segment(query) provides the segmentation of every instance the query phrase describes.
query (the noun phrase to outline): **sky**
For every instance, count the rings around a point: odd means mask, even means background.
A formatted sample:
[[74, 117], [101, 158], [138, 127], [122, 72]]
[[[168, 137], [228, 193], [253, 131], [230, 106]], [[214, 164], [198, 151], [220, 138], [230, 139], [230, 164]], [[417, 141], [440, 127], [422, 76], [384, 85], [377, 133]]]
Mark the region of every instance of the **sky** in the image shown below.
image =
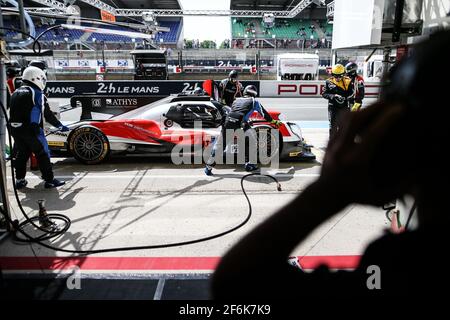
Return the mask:
[[[187, 39], [212, 40], [219, 44], [225, 39], [231, 39], [231, 21], [230, 17], [222, 17], [186, 16], [183, 17], [184, 29], [184, 38]], [[230, 0], [179, 0], [180, 5], [182, 6], [183, 10], [194, 10], [198, 9], [209, 10], [230, 10]]]

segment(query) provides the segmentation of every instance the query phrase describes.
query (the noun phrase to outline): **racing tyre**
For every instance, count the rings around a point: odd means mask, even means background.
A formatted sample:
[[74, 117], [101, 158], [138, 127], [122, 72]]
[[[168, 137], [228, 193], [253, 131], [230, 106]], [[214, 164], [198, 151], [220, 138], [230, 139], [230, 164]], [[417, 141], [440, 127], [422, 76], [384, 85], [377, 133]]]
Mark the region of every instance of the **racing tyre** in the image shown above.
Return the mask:
[[280, 154], [280, 149], [282, 138], [280, 132], [268, 126], [263, 126], [257, 127], [255, 129], [257, 136], [258, 160], [261, 164], [266, 164], [277, 156], [278, 158]]
[[69, 139], [69, 150], [77, 160], [85, 164], [91, 165], [100, 163], [106, 160], [110, 153], [110, 147], [109, 142], [107, 138], [101, 131], [96, 128], [92, 127], [81, 127], [74, 130]]

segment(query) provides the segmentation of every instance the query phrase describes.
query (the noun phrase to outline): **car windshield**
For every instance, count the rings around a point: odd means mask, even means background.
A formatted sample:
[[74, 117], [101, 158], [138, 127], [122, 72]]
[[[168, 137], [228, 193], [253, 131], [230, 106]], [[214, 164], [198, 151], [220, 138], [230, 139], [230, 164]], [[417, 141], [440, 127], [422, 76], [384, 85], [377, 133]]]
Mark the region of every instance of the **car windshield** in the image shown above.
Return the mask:
[[111, 118], [112, 119], [127, 119], [142, 118], [142, 115], [149, 110], [150, 110], [156, 107], [170, 102], [173, 98], [173, 96], [169, 96], [167, 97], [162, 99], [154, 102], [150, 104], [136, 109], [116, 116]]

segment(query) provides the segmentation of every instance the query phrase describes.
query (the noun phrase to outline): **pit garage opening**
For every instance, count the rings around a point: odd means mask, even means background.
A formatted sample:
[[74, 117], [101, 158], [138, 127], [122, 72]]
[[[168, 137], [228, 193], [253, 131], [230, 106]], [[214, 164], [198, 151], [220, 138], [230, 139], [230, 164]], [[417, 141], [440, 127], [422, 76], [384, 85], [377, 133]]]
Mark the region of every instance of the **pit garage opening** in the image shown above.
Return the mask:
[[[225, 9], [188, 7], [182, 0], [152, 1], [79, 1], [75, 2], [8, 0], [2, 2], [0, 21], [1, 65], [1, 101], [5, 111], [0, 113], [1, 210], [5, 217], [1, 221], [0, 263], [2, 288], [13, 299], [80, 299], [211, 300], [211, 277], [224, 255], [251, 231], [292, 201], [320, 176], [329, 138], [330, 123], [328, 101], [322, 97], [334, 65], [354, 62], [365, 86], [363, 109], [377, 102], [382, 86], [381, 77], [399, 61], [410, 54], [415, 44], [439, 29], [448, 28], [450, 7], [446, 1], [412, 1], [399, 10], [402, 1], [281, 1], [228, 1]], [[308, 272], [323, 264], [335, 270], [355, 270], [367, 245], [387, 231], [399, 233], [416, 222], [407, 215], [414, 210], [413, 199], [406, 198], [382, 207], [351, 205], [317, 228], [292, 251], [287, 262]], [[55, 177], [66, 183], [58, 189], [46, 189], [34, 158], [27, 164], [26, 187], [16, 191], [13, 169], [16, 151], [7, 131], [12, 92], [6, 85], [22, 81], [22, 73], [6, 69], [10, 61], [18, 61], [24, 70], [34, 58], [47, 61], [45, 94], [51, 111], [63, 126], [54, 127], [47, 120], [42, 129], [49, 148]], [[212, 177], [205, 174], [205, 162], [218, 138], [229, 111], [221, 102], [220, 84], [233, 70], [239, 73], [236, 99], [248, 85], [257, 89], [255, 98], [274, 121], [267, 121], [255, 108], [248, 116], [248, 129], [269, 133], [258, 137], [257, 146], [276, 150], [277, 166], [260, 164], [261, 174], [249, 176], [242, 163], [217, 164]], [[196, 38], [184, 38], [186, 16], [226, 17], [227, 25], [217, 30], [217, 38], [202, 38], [201, 27]], [[353, 13], [351, 3], [366, 16], [363, 26], [349, 30], [343, 14]], [[175, 164], [172, 158], [174, 147], [192, 148], [192, 163]], [[226, 150], [234, 161], [245, 147], [234, 137]], [[67, 27], [74, 18], [66, 12], [78, 13], [78, 27]], [[378, 14], [386, 10], [390, 13], [385, 21]], [[195, 162], [196, 150], [201, 152], [200, 162]], [[103, 77], [96, 79], [100, 67]], [[34, 53], [25, 59], [23, 52]]]

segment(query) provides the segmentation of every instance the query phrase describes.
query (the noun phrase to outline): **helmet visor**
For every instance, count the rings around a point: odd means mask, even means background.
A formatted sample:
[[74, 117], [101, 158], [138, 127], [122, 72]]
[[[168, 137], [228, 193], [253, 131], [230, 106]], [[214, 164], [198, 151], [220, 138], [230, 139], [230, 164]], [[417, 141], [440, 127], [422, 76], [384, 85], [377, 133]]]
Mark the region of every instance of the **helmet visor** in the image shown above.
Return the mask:
[[42, 84], [42, 91], [46, 86], [47, 80], [45, 75], [44, 75], [40, 77], [39, 80]]

